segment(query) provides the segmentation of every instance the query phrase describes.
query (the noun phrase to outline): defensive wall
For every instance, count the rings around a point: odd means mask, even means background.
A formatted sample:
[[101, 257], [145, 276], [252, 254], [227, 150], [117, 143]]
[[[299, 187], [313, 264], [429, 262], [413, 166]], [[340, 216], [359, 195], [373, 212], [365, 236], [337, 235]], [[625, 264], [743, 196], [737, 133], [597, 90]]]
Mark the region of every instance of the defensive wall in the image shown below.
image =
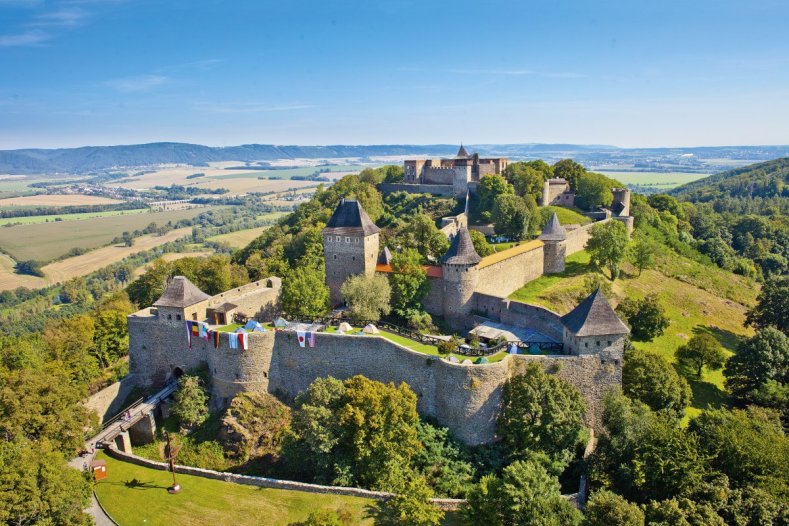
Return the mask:
[[577, 252], [584, 250], [585, 246], [591, 235], [591, 230], [595, 224], [605, 224], [612, 219], [608, 218], [600, 221], [581, 226], [565, 225], [566, 235], [566, 255], [570, 255]]
[[478, 293], [474, 294], [474, 310], [478, 315], [491, 320], [514, 326], [531, 328], [553, 339], [558, 342], [562, 342], [564, 327], [561, 322], [558, 314], [546, 308], [496, 296]]
[[226, 337], [222, 338], [217, 349], [212, 342], [193, 337], [190, 350], [184, 328], [132, 316], [129, 320], [130, 340], [136, 343], [131, 350], [131, 374], [140, 386], [162, 385], [170, 375], [206, 364], [211, 374], [214, 407], [226, 406], [235, 394], [242, 391], [269, 392], [285, 399], [292, 399], [316, 379], [328, 376], [344, 379], [360, 374], [382, 382], [407, 383], [417, 395], [419, 412], [451, 430], [462, 441], [469, 444], [487, 443], [494, 439], [496, 421], [500, 408], [503, 385], [511, 375], [522, 373], [527, 362], [536, 362], [547, 371], [565, 379], [577, 387], [587, 402], [586, 423], [600, 430], [602, 392], [621, 383], [621, 352], [576, 356], [509, 355], [499, 362], [477, 365], [456, 364], [411, 350], [378, 336], [362, 336], [315, 333], [315, 348], [300, 347], [294, 331], [249, 333], [249, 350], [229, 349]]
[[479, 264], [479, 280], [475, 292], [496, 296], [505, 297], [529, 282], [543, 275], [544, 254], [542, 241], [537, 240], [527, 242], [503, 251], [484, 257]]

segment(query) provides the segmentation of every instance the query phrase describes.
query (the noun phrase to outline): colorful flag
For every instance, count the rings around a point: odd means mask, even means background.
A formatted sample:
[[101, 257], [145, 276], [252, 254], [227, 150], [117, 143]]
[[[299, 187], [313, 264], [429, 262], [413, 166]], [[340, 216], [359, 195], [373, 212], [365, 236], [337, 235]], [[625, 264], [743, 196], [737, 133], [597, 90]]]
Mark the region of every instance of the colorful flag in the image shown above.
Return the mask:
[[211, 331], [211, 337], [212, 335], [214, 341], [215, 349], [218, 349], [220, 341], [220, 333], [217, 331]]
[[185, 322], [186, 326], [188, 341], [188, 345], [191, 350], [192, 344], [192, 325], [191, 327], [192, 322], [188, 320]]
[[231, 349], [236, 349], [238, 346], [238, 338], [236, 333], [228, 333], [229, 347]]
[[315, 333], [311, 332], [309, 334], [308, 332], [308, 337], [309, 347], [314, 348], [315, 346]]
[[243, 350], [248, 350], [248, 334], [246, 333], [238, 333], [238, 337], [240, 345]]
[[305, 339], [305, 332], [301, 331], [297, 331], [297, 339], [300, 346], [301, 347], [305, 347], [306, 340]]

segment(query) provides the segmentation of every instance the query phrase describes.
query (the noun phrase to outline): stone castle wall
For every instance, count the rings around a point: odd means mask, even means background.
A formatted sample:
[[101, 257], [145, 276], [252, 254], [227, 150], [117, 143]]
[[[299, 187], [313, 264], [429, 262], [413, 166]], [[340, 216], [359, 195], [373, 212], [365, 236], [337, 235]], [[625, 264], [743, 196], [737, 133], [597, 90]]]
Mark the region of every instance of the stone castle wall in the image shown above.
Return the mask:
[[450, 184], [445, 185], [429, 184], [392, 183], [391, 183], [382, 183], [378, 185], [378, 189], [385, 194], [401, 191], [412, 193], [425, 193], [445, 197], [453, 197], [454, 193], [453, 186]]
[[510, 325], [530, 327], [559, 342], [563, 341], [563, 325], [560, 320], [560, 315], [548, 309], [538, 306], [490, 295], [476, 293], [474, 297], [475, 312], [479, 315], [492, 320]]
[[159, 386], [178, 368], [185, 372], [205, 364], [211, 374], [214, 406], [225, 406], [236, 393], [243, 391], [269, 392], [290, 400], [316, 379], [328, 376], [343, 379], [359, 374], [383, 382], [407, 383], [417, 395], [420, 414], [435, 418], [440, 424], [449, 428], [461, 440], [469, 444], [485, 443], [494, 439], [496, 418], [499, 412], [503, 385], [512, 374], [520, 374], [524, 369], [523, 362], [536, 361], [548, 371], [566, 379], [580, 390], [589, 408], [587, 421], [599, 428], [602, 395], [605, 390], [621, 384], [621, 353], [577, 356], [548, 356], [510, 355], [500, 362], [481, 365], [459, 365], [413, 351], [378, 336], [354, 336], [320, 333], [315, 334], [316, 347], [299, 347], [294, 331], [249, 333], [250, 346], [247, 351], [229, 348], [224, 337], [218, 350], [212, 344], [193, 337], [192, 349], [188, 347], [185, 329], [172, 323], [161, 323], [152, 318], [130, 318], [130, 340], [135, 343], [131, 353], [132, 367], [130, 373], [138, 385]]
[[379, 234], [375, 233], [367, 236], [357, 235], [334, 234], [328, 230], [324, 235], [325, 276], [330, 292], [330, 299], [333, 306], [342, 302], [341, 287], [349, 277], [361, 274], [373, 274], [375, 269], [379, 246]]
[[566, 255], [570, 255], [583, 250], [591, 234], [591, 230], [594, 225], [603, 224], [611, 219], [605, 219], [603, 220], [574, 228], [566, 228], [567, 235], [566, 244]]
[[496, 296], [505, 297], [529, 282], [542, 276], [544, 259], [543, 248], [541, 243], [540, 245], [531, 250], [520, 253], [492, 264], [484, 266], [486, 259], [480, 264], [479, 279], [476, 292]]
[[455, 178], [455, 172], [453, 168], [439, 167], [431, 167], [425, 166], [422, 171], [422, 175], [421, 179], [424, 184], [449, 185], [453, 184], [454, 176]]
[[428, 293], [422, 301], [423, 306], [427, 312], [433, 315], [443, 315], [443, 302], [444, 286], [442, 278], [427, 278], [430, 284], [430, 288]]

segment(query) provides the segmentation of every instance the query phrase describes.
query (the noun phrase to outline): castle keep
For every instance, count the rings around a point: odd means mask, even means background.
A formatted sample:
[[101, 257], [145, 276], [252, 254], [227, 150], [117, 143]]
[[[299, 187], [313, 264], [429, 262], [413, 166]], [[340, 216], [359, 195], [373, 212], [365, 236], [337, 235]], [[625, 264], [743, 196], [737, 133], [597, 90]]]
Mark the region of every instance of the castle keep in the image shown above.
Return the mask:
[[465, 148], [461, 145], [455, 158], [404, 160], [404, 183], [412, 185], [432, 185], [444, 187], [445, 195], [453, 195], [457, 197], [462, 197], [475, 187], [481, 178], [486, 175], [501, 174], [508, 165], [508, 158], [482, 158], [477, 154], [469, 155]]
[[[438, 265], [425, 267], [432, 288], [424, 303], [429, 312], [441, 315], [456, 328], [506, 336], [529, 352], [506, 355], [500, 362], [480, 364], [455, 363], [409, 349], [380, 336], [313, 332], [310, 345], [299, 344], [296, 326], [277, 330], [259, 328], [239, 338], [230, 322], [246, 318], [270, 323], [278, 313], [282, 281], [274, 276], [208, 297], [185, 277], [175, 276], [154, 305], [128, 316], [130, 364], [129, 382], [145, 387], [157, 387], [191, 369], [207, 366], [210, 375], [213, 406], [222, 407], [241, 391], [268, 392], [291, 400], [317, 378], [331, 376], [341, 379], [360, 374], [382, 382], [407, 383], [417, 395], [419, 412], [450, 428], [457, 437], [470, 445], [493, 441], [503, 386], [511, 376], [521, 374], [531, 362], [573, 384], [584, 395], [587, 424], [600, 430], [604, 393], [621, 384], [623, 351], [628, 329], [619, 319], [603, 295], [598, 290], [564, 317], [546, 308], [507, 299], [509, 293], [545, 273], [562, 271], [565, 256], [583, 248], [589, 236], [588, 227], [562, 226], [554, 214], [540, 238], [483, 258], [476, 253], [464, 220], [450, 221], [454, 234], [450, 248]], [[323, 232], [327, 281], [333, 301], [340, 302], [339, 287], [351, 275], [391, 272], [389, 250], [379, 247], [379, 231], [357, 201], [346, 199], [339, 204]]]

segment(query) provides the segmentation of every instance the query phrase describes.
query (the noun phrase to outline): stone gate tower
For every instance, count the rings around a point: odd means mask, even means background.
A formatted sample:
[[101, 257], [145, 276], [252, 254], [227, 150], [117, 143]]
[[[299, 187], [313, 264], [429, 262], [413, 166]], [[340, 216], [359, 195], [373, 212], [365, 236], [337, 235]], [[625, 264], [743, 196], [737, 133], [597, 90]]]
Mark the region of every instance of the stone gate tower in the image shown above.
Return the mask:
[[325, 281], [330, 290], [330, 299], [333, 307], [342, 303], [340, 288], [348, 277], [360, 274], [374, 275], [379, 249], [379, 229], [371, 220], [359, 202], [351, 199], [343, 199], [335, 210], [323, 231], [325, 263]]
[[558, 273], [565, 271], [566, 243], [567, 236], [565, 228], [561, 226], [556, 213], [553, 214], [543, 230], [539, 238], [544, 244], [543, 255], [544, 253], [543, 272], [547, 274]]
[[443, 283], [443, 312], [451, 326], [463, 326], [466, 317], [470, 314], [472, 307], [472, 297], [478, 285], [479, 277], [478, 264], [481, 260], [474, 247], [467, 227], [461, 227], [453, 240], [450, 248], [442, 259]]

